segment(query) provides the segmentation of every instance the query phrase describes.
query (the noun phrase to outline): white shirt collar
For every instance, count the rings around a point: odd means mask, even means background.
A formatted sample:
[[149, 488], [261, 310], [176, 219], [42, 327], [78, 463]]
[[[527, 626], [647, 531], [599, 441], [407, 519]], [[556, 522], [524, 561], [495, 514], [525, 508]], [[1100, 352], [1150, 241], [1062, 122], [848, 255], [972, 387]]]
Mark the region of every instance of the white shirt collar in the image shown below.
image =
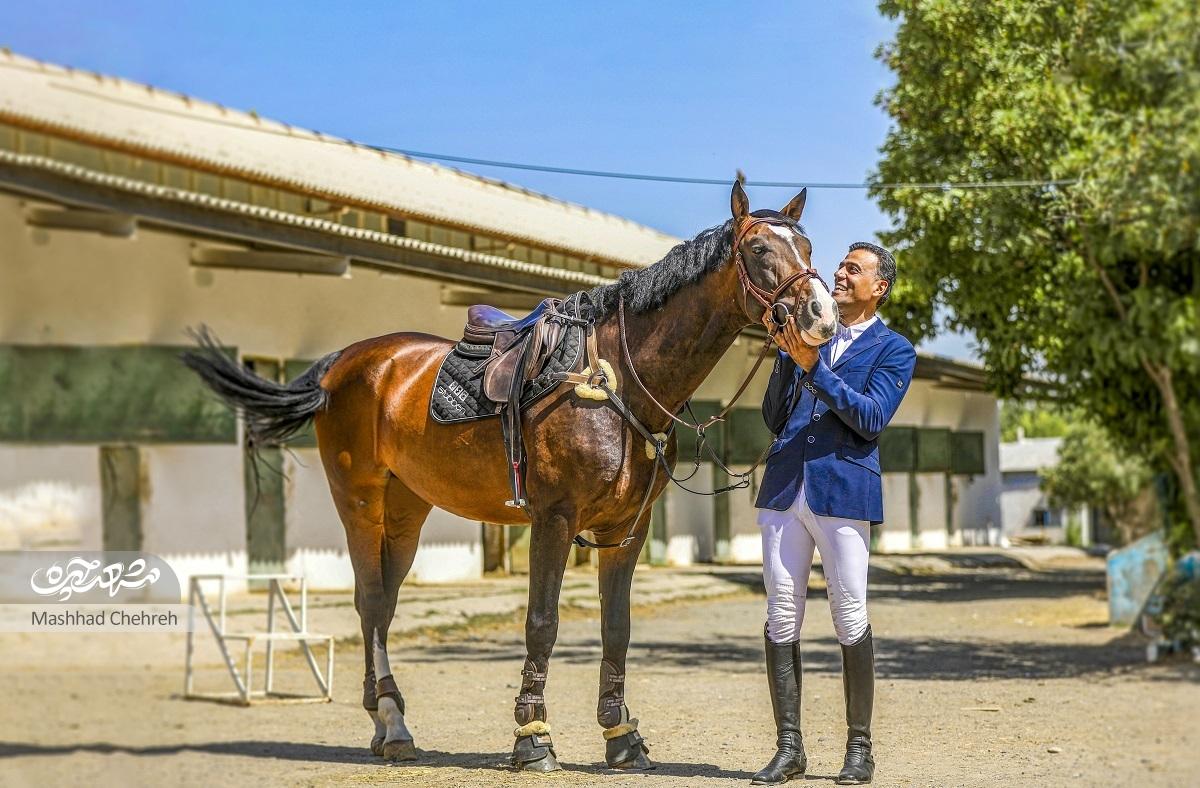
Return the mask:
[[839, 323], [839, 335], [851, 341], [857, 339], [865, 330], [878, 321], [879, 318], [877, 314], [864, 321], [851, 326], [845, 326]]

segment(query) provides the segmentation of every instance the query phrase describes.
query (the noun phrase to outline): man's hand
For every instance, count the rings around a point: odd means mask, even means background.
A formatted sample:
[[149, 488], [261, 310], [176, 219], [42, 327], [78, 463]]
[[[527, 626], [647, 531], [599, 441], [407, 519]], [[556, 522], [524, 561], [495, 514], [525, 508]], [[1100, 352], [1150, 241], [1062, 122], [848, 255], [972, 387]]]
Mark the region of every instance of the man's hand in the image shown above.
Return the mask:
[[763, 324], [776, 343], [806, 372], [811, 371], [819, 359], [819, 350], [803, 340], [800, 330], [795, 323], [794, 317], [789, 315], [787, 322], [781, 327], [775, 325], [767, 314], [763, 319]]

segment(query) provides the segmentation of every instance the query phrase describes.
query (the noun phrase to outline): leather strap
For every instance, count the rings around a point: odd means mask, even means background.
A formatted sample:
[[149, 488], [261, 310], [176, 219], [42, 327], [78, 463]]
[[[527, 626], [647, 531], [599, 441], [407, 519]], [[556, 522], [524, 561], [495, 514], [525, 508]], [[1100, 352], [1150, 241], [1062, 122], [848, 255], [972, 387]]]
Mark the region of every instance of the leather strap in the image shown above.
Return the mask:
[[384, 697], [392, 697], [398, 707], [401, 714], [405, 714], [405, 704], [396, 682], [393, 676], [389, 674], [377, 680], [376, 685], [376, 699]]

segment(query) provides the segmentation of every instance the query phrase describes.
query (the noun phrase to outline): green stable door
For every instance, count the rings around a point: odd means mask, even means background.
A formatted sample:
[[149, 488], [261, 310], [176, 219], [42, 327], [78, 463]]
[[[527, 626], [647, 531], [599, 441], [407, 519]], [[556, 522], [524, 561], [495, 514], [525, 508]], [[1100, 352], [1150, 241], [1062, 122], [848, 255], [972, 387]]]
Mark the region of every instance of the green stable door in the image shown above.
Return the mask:
[[[285, 480], [283, 464], [283, 451], [279, 446], [259, 447], [255, 459], [247, 444], [244, 459], [245, 516], [248, 572], [252, 574], [276, 574], [285, 571], [286, 553], [286, 525]], [[280, 364], [274, 360], [246, 359], [245, 365], [260, 376], [273, 380], [279, 380], [281, 369]]]

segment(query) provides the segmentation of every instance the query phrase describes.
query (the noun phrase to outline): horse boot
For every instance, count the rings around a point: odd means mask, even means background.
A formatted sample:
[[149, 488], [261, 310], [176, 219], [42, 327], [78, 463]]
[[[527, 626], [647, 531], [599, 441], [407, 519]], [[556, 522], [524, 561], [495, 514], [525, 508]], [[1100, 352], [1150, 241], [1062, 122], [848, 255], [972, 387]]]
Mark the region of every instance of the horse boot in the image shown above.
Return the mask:
[[768, 680], [777, 731], [777, 752], [768, 764], [753, 776], [751, 785], [768, 785], [785, 783], [793, 777], [804, 775], [807, 763], [800, 726], [800, 698], [802, 670], [799, 642], [777, 644], [764, 634]]
[[843, 767], [836, 781], [838, 785], [854, 785], [871, 783], [875, 766], [873, 758], [870, 728], [873, 706], [874, 680], [873, 636], [869, 625], [864, 635], [855, 645], [841, 645], [843, 660], [843, 674], [848, 732], [846, 752]]
[[649, 770], [657, 767], [648, 757], [648, 746], [638, 731], [638, 719], [631, 718], [623, 697], [624, 674], [611, 660], [602, 660], [601, 667], [600, 694], [597, 709], [597, 721], [605, 728], [603, 735], [606, 745], [606, 763], [612, 769]]
[[545, 671], [538, 671], [532, 660], [527, 659], [523, 667], [521, 694], [515, 698], [515, 716], [518, 726], [514, 731], [515, 741], [510, 763], [517, 769], [535, 772], [551, 772], [560, 770], [550, 732], [543, 693], [547, 675]]

